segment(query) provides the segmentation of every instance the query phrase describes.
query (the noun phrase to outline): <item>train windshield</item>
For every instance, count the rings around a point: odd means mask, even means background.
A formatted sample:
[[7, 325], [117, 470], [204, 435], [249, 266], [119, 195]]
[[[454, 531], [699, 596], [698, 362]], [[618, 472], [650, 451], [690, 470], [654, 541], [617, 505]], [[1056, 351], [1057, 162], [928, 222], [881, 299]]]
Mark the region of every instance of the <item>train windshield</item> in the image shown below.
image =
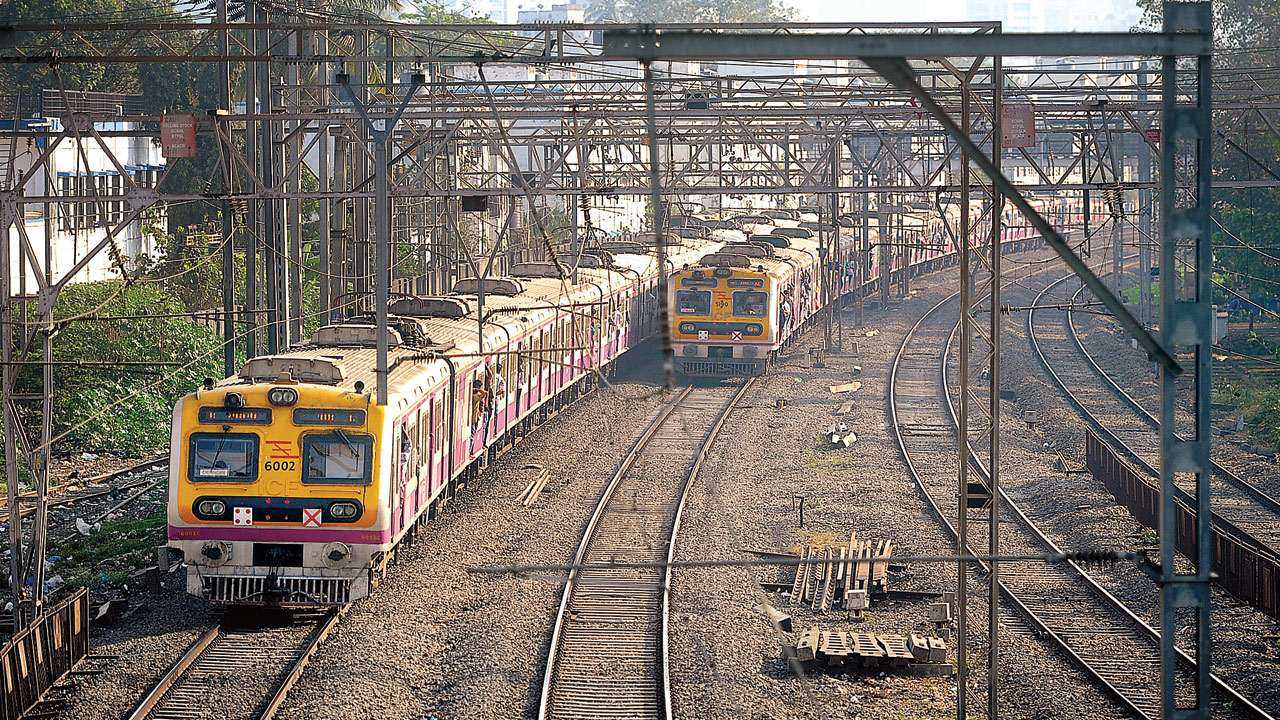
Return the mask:
[[687, 315], [709, 315], [711, 306], [711, 293], [707, 291], [695, 290], [678, 290], [675, 297], [677, 313]]
[[330, 432], [305, 436], [303, 444], [303, 483], [316, 484], [368, 484], [371, 474], [370, 458], [372, 454], [372, 437], [364, 435], [353, 435], [337, 429]]
[[258, 439], [256, 435], [235, 433], [194, 433], [190, 440], [189, 476], [192, 481], [213, 481], [252, 482], [256, 477], [257, 467]]
[[766, 292], [752, 291], [735, 291], [733, 295], [733, 316], [762, 317], [767, 315], [768, 297]]

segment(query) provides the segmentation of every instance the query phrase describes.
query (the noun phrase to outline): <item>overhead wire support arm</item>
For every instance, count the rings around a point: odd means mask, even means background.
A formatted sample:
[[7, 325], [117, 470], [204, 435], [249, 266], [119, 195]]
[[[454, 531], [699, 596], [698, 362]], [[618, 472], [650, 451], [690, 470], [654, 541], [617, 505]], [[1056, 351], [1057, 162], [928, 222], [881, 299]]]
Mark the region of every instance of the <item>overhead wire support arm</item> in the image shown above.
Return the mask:
[[388, 336], [388, 308], [390, 296], [391, 211], [387, 146], [391, 139], [396, 125], [419, 88], [425, 83], [425, 73], [415, 68], [407, 92], [392, 116], [384, 119], [379, 123], [372, 119], [363, 103], [356, 97], [350, 86], [350, 76], [344, 71], [339, 71], [335, 78], [345, 99], [352, 105], [366, 125], [374, 145], [375, 201], [375, 311], [377, 328], [376, 367], [376, 395], [378, 405], [385, 405], [388, 400], [389, 347]]
[[995, 165], [992, 160], [962, 131], [951, 117], [919, 83], [906, 60], [902, 58], [862, 57], [860, 59], [892, 84], [910, 92], [970, 156], [971, 161], [987, 175], [999, 193], [1016, 206], [1066, 264], [1077, 274], [1098, 300], [1110, 310], [1118, 322], [1143, 348], [1149, 356], [1175, 377], [1185, 371], [1173, 356], [1132, 314], [1093, 271], [1074, 252], [1066, 241], [1048, 221], [1035, 210], [1018, 189]]

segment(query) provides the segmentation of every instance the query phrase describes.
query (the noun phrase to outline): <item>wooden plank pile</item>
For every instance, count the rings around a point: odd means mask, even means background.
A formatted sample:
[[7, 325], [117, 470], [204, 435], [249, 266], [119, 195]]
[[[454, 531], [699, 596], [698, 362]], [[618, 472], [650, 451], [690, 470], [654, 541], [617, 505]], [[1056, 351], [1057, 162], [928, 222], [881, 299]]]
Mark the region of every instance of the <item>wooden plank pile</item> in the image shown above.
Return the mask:
[[829, 544], [807, 546], [798, 554], [803, 563], [798, 565], [789, 595], [792, 606], [807, 606], [818, 612], [841, 608], [859, 617], [868, 606], [870, 595], [886, 592], [888, 585], [888, 567], [893, 548], [893, 540], [858, 540], [855, 531], [850, 533], [848, 542], [837, 546]]
[[936, 637], [927, 637], [914, 633], [909, 635], [893, 634], [877, 634], [836, 630], [826, 630], [813, 626], [801, 634], [794, 649], [794, 657], [801, 662], [818, 662], [830, 667], [851, 667], [892, 670], [908, 669], [917, 675], [950, 675], [954, 668], [947, 662], [947, 648], [944, 641]]

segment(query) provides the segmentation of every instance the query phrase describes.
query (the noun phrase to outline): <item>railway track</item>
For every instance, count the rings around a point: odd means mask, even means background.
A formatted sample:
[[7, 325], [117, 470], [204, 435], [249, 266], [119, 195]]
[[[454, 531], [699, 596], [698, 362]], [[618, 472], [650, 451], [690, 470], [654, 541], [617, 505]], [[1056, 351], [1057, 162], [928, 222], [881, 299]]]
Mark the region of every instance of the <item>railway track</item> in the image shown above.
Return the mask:
[[[126, 491], [144, 487], [148, 489], [155, 484], [157, 477], [162, 480], [168, 468], [169, 459], [168, 454], [147, 459], [123, 469], [97, 476], [62, 482], [52, 488], [48, 502], [50, 509], [94, 501]], [[20, 517], [26, 519], [35, 513], [35, 493], [25, 493], [19, 497]], [[0, 500], [0, 515], [7, 516], [9, 509], [7, 501]], [[68, 485], [81, 485], [80, 490], [64, 491]]]
[[[553, 630], [538, 714], [539, 718], [671, 718], [667, 649], [670, 571], [658, 568], [575, 570], [568, 576]], [[661, 409], [620, 462], [590, 519], [574, 559], [575, 564], [616, 561], [661, 563], [673, 557], [685, 497], [726, 417], [754, 383], [749, 380], [733, 388], [683, 388]]]
[[[1032, 304], [1051, 306], [1028, 312], [1027, 331], [1035, 354], [1058, 388], [1086, 421], [1151, 475], [1158, 476], [1159, 454], [1159, 421], [1109, 374], [1081, 338], [1074, 313], [1069, 307], [1080, 300], [1081, 290], [1065, 293], [1066, 283], [1060, 280], [1043, 289]], [[1280, 500], [1212, 461], [1211, 487], [1215, 524], [1227, 529], [1244, 543], [1274, 557], [1280, 555]], [[1193, 484], [1180, 477], [1179, 496], [1191, 507], [1195, 507]], [[1187, 427], [1191, 422], [1184, 409], [1179, 414]]]
[[[1146, 719], [1160, 716], [1158, 634], [1120, 600], [1106, 591], [1080, 565], [1014, 564], [1001, 568], [1001, 592], [1016, 611], [1004, 619], [1028, 625], [1067, 654], [1088, 675], [1133, 714]], [[890, 381], [890, 415], [901, 453], [918, 488], [953, 539], [957, 536], [952, 520], [958, 512], [956, 421], [948, 384], [947, 359], [957, 323], [958, 295], [953, 295], [931, 308], [907, 334], [892, 361]], [[1002, 490], [1002, 553], [1047, 553], [1061, 550]], [[1213, 703], [1216, 717], [1270, 717], [1215, 676]], [[974, 523], [970, 528], [970, 541], [976, 547], [986, 547], [986, 524]], [[1191, 687], [1191, 659], [1184, 655], [1183, 687]], [[974, 455], [974, 471], [985, 477], [987, 469]], [[1021, 282], [1048, 282], [1043, 271]]]
[[317, 615], [307, 616], [287, 625], [265, 625], [243, 623], [226, 618], [201, 636], [126, 716], [128, 720], [197, 720], [201, 718], [272, 720], [307, 663], [344, 614], [346, 605]]

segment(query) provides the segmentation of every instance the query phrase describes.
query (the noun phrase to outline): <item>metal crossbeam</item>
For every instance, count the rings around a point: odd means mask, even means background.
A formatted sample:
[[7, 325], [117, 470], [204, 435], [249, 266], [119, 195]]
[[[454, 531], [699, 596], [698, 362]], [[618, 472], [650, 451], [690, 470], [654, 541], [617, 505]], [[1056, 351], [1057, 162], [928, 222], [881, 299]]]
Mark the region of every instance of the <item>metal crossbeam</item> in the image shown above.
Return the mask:
[[684, 31], [669, 32], [625, 30], [605, 31], [601, 57], [641, 60], [741, 60], [980, 57], [985, 56], [1080, 56], [1111, 57], [1200, 55], [1211, 52], [1212, 40], [1207, 34], [1190, 32], [1138, 33], [1063, 33], [977, 34], [941, 33], [924, 35], [912, 34], [775, 34], [753, 33], [718, 34]]

